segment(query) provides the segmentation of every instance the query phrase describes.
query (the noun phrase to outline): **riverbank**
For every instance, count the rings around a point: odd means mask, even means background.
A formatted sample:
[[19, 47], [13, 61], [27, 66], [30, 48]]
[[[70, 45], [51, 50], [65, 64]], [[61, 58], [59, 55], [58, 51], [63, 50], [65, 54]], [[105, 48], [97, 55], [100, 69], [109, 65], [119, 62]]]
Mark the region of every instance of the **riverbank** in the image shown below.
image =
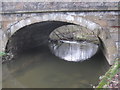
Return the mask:
[[120, 69], [119, 67], [119, 72], [114, 76], [110, 82], [110, 84], [106, 87], [111, 88], [111, 89], [112, 90], [112, 88], [120, 88]]
[[109, 89], [113, 90], [113, 88], [120, 88], [120, 81], [119, 83], [120, 79], [120, 59], [116, 59], [115, 63], [111, 66], [111, 67], [106, 73], [104, 76], [100, 76], [100, 82], [96, 88], [111, 88]]

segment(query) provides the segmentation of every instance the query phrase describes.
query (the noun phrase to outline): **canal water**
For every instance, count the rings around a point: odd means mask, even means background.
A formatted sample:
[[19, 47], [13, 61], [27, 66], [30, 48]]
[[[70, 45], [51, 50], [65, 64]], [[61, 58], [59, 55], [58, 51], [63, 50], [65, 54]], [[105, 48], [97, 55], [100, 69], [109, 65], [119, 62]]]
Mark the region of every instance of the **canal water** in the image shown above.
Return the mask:
[[76, 62], [87, 60], [91, 57], [95, 55], [99, 48], [98, 49], [99, 45], [85, 41], [78, 41], [80, 42], [76, 41], [60, 40], [56, 41], [52, 40], [50, 42], [49, 48], [50, 47], [52, 53], [56, 56], [64, 60]]
[[[2, 78], [3, 78], [2, 84], [3, 88], [89, 88], [98, 84], [99, 80], [99, 76], [104, 75], [107, 70], [108, 70], [109, 66], [105, 58], [100, 50], [92, 57], [89, 59], [83, 61], [78, 62], [74, 62], [67, 60], [62, 60], [65, 58], [59, 58], [62, 56], [54, 53], [56, 52], [55, 51], [51, 53], [51, 50], [49, 46], [47, 45], [43, 45], [30, 51], [27, 51], [21, 54], [13, 60], [3, 63], [3, 74]], [[79, 50], [82, 50], [77, 47], [81, 47], [78, 45], [78, 46], [74, 44], [75, 45], [70, 45], [75, 48], [73, 48], [74, 52], [70, 51], [67, 52], [67, 57], [69, 53], [68, 52], [72, 52], [73, 54], [73, 56], [70, 55], [70, 57], [74, 58], [74, 54], [75, 55], [75, 59], [77, 58], [77, 60], [81, 57], [79, 55], [78, 52], [81, 53]], [[65, 56], [65, 48], [68, 49], [70, 49], [65, 47], [68, 44], [62, 45], [62, 47], [60, 49], [63, 55]], [[56, 51], [57, 54], [59, 52], [57, 51]], [[73, 53], [77, 53], [78, 54], [76, 54]], [[79, 56], [79, 57], [76, 56], [77, 55]]]

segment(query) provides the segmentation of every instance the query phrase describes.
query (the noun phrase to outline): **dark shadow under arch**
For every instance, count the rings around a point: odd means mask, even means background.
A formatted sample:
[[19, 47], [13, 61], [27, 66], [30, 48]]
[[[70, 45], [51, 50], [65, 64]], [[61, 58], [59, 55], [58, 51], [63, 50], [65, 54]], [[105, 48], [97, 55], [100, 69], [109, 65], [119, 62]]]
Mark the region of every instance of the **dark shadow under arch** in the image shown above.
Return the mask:
[[7, 43], [6, 49], [6, 53], [10, 53], [16, 56], [18, 54], [34, 48], [44, 44], [45, 45], [47, 45], [49, 37], [49, 34], [55, 29], [61, 26], [71, 24], [73, 23], [62, 22], [60, 21], [43, 21], [45, 22], [41, 22], [29, 25], [24, 27], [20, 29], [11, 36]]

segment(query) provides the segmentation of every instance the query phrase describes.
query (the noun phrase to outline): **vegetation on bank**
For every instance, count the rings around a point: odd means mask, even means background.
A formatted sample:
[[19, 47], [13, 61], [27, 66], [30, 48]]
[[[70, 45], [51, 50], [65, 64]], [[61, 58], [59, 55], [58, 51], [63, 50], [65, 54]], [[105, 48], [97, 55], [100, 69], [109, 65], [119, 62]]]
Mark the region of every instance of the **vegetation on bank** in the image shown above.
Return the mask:
[[102, 75], [102, 78], [100, 82], [96, 88], [110, 88], [106, 86], [109, 86], [110, 82], [114, 76], [118, 73], [118, 71], [120, 68], [120, 57], [118, 60], [118, 57], [114, 63], [106, 73], [103, 77]]
[[7, 53], [1, 52], [0, 51], [0, 56], [2, 56], [6, 54]]

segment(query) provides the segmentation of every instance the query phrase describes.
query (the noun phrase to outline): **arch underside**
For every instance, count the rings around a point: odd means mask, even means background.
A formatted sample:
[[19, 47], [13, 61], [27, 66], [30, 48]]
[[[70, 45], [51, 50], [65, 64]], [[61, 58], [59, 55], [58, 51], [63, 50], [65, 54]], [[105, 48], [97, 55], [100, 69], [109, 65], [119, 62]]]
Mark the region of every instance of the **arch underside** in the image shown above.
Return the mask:
[[[110, 34], [106, 31], [107, 29], [102, 27], [99, 25], [91, 21], [79, 16], [72, 15], [60, 13], [58, 14], [59, 13], [55, 14], [52, 13], [48, 14], [43, 14], [40, 16], [31, 17], [20, 21], [12, 26], [8, 29], [6, 34], [4, 35], [7, 37], [3, 37], [4, 44], [3, 45], [3, 51], [5, 51], [5, 49], [9, 40], [9, 38], [15, 35], [15, 33], [19, 31], [23, 28], [27, 27], [29, 29], [30, 27], [29, 26], [33, 27], [32, 26], [32, 25], [43, 22], [50, 21], [62, 22], [60, 25], [60, 22], [58, 26], [51, 29], [52, 30], [43, 29], [47, 31], [44, 32], [41, 32], [41, 36], [42, 34], [43, 36], [47, 40], [50, 33], [56, 28], [63, 25], [70, 24], [72, 23], [73, 24], [79, 25], [85, 27], [94, 32], [94, 34], [100, 38], [103, 43], [104, 48], [103, 52], [108, 61], [108, 62], [110, 65], [113, 64], [114, 60], [115, 59], [117, 55], [117, 51], [115, 43], [110, 36]], [[111, 51], [111, 47], [113, 48]], [[108, 43], [111, 42], [111, 44]], [[49, 23], [48, 25], [50, 25]], [[46, 27], [48, 27], [47, 25]]]

